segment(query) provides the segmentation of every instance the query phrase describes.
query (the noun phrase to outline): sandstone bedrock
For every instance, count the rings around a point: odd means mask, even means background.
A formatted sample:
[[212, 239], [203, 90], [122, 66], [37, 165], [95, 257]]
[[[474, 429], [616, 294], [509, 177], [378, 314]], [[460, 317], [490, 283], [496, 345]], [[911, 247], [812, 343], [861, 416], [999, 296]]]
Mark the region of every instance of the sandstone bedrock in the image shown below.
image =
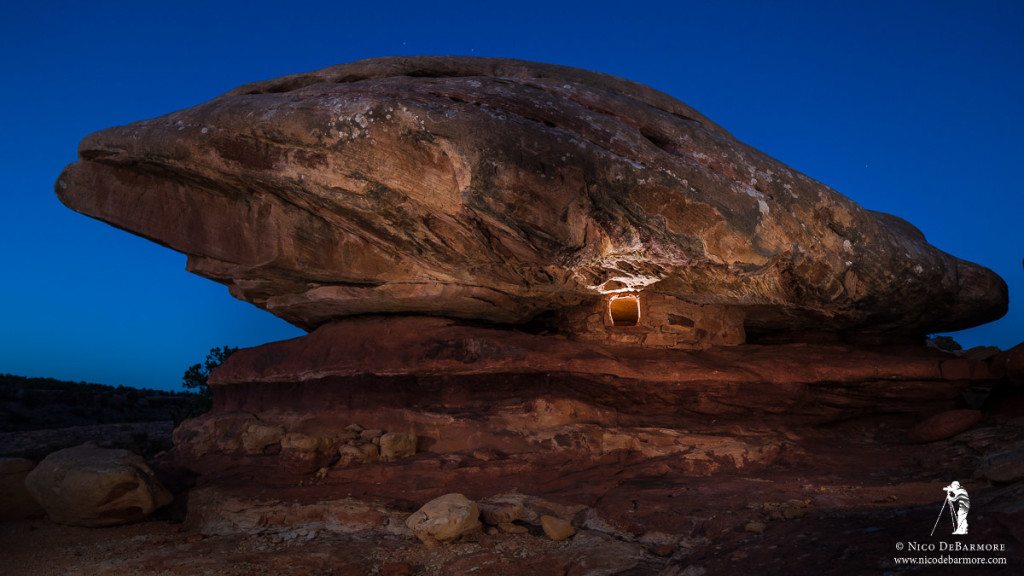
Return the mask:
[[[967, 328], [1001, 317], [1007, 309], [1007, 286], [994, 272], [935, 249], [915, 227], [900, 218], [864, 209], [841, 194], [746, 145], [689, 106], [652, 88], [600, 73], [517, 60], [456, 57], [397, 57], [372, 59], [246, 85], [195, 107], [89, 135], [55, 186], [61, 201], [75, 210], [188, 254], [188, 270], [225, 284], [232, 294], [306, 329], [362, 314], [420, 314], [517, 325], [532, 323], [586, 339], [669, 348], [740, 344], [755, 335], [828, 333], [896, 337]], [[610, 337], [604, 305], [620, 293], [640, 295], [639, 325]]]

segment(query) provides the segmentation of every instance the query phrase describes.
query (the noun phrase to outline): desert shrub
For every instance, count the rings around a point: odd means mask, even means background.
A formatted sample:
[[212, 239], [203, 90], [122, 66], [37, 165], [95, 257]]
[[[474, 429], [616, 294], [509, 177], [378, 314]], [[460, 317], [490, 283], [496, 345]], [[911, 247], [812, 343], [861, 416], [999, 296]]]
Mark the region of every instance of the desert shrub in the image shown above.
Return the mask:
[[935, 347], [948, 352], [953, 352], [962, 350], [962, 346], [953, 338], [949, 336], [933, 336], [929, 338]]
[[175, 418], [176, 423], [187, 418], [194, 417], [208, 412], [212, 407], [212, 394], [208, 385], [208, 379], [213, 370], [219, 366], [239, 348], [226, 346], [211, 348], [204, 361], [194, 364], [187, 369], [183, 375], [182, 386], [188, 391], [194, 394], [194, 401], [187, 412]]

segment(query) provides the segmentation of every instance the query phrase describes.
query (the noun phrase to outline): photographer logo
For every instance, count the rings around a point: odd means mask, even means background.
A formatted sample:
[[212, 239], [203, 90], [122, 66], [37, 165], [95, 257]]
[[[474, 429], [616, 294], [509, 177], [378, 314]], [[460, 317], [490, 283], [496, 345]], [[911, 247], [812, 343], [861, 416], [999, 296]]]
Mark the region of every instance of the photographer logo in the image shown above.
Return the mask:
[[933, 527], [931, 535], [933, 535], [945, 516], [945, 512], [948, 507], [949, 510], [949, 516], [952, 526], [952, 535], [964, 535], [968, 534], [968, 525], [967, 518], [970, 507], [970, 502], [968, 492], [961, 485], [958, 481], [953, 481], [942, 489], [946, 492], [946, 497], [942, 504], [938, 517]]

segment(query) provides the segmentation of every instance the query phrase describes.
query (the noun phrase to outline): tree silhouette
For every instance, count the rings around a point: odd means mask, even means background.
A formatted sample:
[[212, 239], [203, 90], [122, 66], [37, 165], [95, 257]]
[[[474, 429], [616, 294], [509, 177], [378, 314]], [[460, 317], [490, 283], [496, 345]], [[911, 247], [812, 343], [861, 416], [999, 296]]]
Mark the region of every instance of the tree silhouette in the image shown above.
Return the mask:
[[208, 385], [208, 379], [211, 372], [231, 356], [239, 348], [226, 346], [211, 348], [203, 362], [194, 364], [185, 371], [182, 381], [182, 386], [187, 390], [194, 391], [196, 398], [193, 408], [184, 417], [194, 417], [209, 411], [212, 407], [212, 394]]
[[929, 339], [936, 348], [949, 352], [954, 352], [962, 350], [962, 346], [951, 337], [947, 336], [934, 336]]

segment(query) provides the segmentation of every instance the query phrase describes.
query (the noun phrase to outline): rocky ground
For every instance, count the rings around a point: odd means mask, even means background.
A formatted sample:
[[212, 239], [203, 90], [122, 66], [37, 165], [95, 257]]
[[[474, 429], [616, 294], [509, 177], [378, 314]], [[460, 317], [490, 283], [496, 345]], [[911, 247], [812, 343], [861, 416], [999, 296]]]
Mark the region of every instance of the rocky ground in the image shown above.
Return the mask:
[[[848, 424], [816, 436], [814, 460], [781, 464], [755, 471], [686, 478], [674, 474], [668, 461], [662, 470], [640, 472], [620, 464], [602, 463], [573, 474], [568, 485], [541, 499], [515, 494], [483, 498], [481, 502], [524, 502], [523, 534], [479, 532], [453, 544], [430, 548], [416, 540], [402, 522], [415, 505], [415, 494], [370, 497], [364, 492], [389, 493], [387, 476], [412, 476], [424, 465], [445, 466], [441, 459], [427, 454], [404, 463], [376, 463], [359, 468], [368, 478], [359, 486], [339, 485], [314, 475], [293, 485], [271, 485], [255, 491], [250, 484], [194, 490], [187, 522], [162, 518], [128, 526], [98, 529], [63, 527], [41, 519], [3, 524], [2, 537], [6, 568], [18, 574], [587, 574], [734, 574], [755, 571], [764, 574], [952, 573], [1017, 574], [1022, 564], [1020, 531], [1024, 489], [1020, 482], [999, 485], [977, 477], [967, 481], [974, 501], [970, 542], [1001, 542], [1009, 545], [1008, 566], [948, 570], [908, 570], [892, 563], [898, 542], [952, 540], [948, 535], [933, 539], [927, 537], [949, 475], [927, 470], [948, 470], [966, 479], [977, 475], [975, 454], [1005, 448], [1020, 440], [1022, 422], [993, 418], [971, 432], [921, 448], [876, 440], [890, 434], [879, 424]], [[561, 543], [550, 540], [530, 515], [543, 510], [573, 519], [579, 528], [575, 536]], [[453, 486], [471, 487], [471, 475], [454, 469], [447, 474]], [[523, 493], [545, 490], [544, 486], [524, 485]], [[487, 492], [487, 486], [475, 486], [475, 493]], [[598, 492], [598, 498], [580, 492]]]

